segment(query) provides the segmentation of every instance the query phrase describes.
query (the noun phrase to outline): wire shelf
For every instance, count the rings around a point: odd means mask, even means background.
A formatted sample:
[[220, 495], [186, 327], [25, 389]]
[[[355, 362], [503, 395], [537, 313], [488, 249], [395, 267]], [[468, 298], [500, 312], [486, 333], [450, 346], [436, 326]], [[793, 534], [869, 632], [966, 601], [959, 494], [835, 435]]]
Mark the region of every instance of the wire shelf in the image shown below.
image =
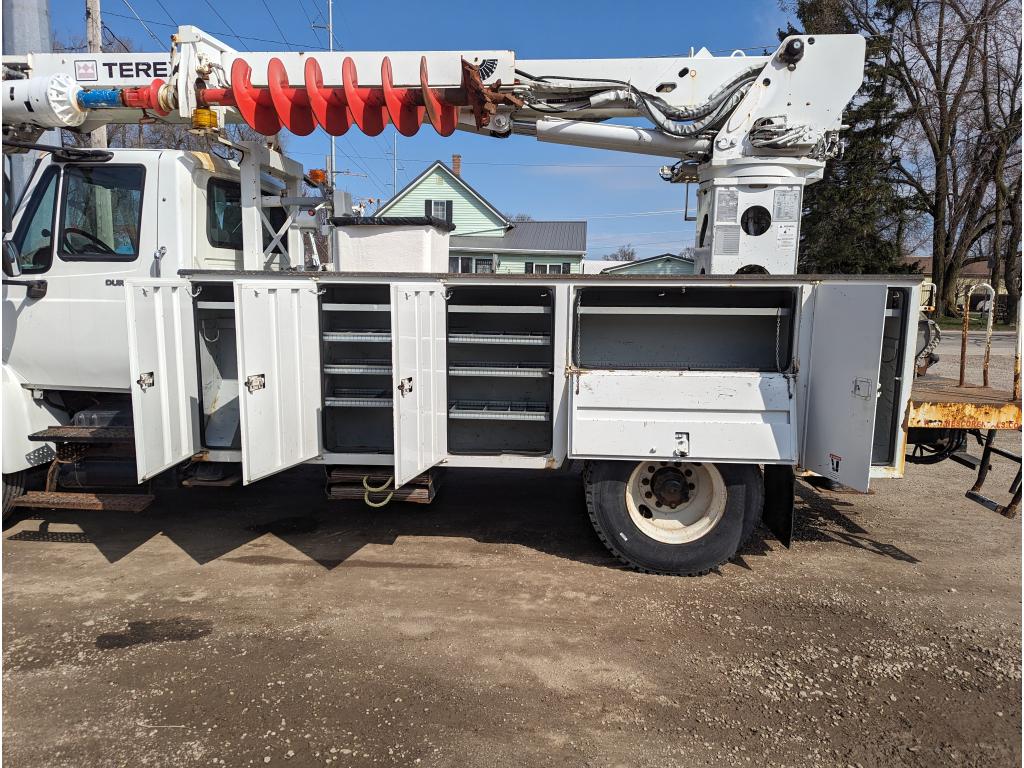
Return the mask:
[[550, 344], [550, 335], [545, 333], [533, 333], [519, 332], [515, 333], [493, 332], [454, 332], [449, 334], [448, 339], [449, 343], [470, 344], [533, 345], [541, 346]]
[[578, 314], [605, 315], [683, 315], [706, 316], [754, 316], [787, 317], [790, 313], [789, 309], [772, 307], [688, 307], [666, 306], [581, 306], [577, 308]]
[[462, 377], [488, 377], [541, 378], [551, 375], [551, 371], [546, 363], [489, 362], [464, 362], [451, 363], [448, 371], [449, 376]]
[[549, 314], [552, 309], [548, 306], [520, 305], [460, 305], [448, 304], [448, 313], [494, 314]]
[[449, 402], [449, 419], [476, 420], [530, 421], [548, 421], [550, 416], [546, 404], [537, 402], [479, 401], [467, 401]]
[[323, 365], [324, 373], [332, 375], [390, 375], [392, 371], [391, 360], [346, 360], [333, 364]]
[[322, 303], [322, 310], [332, 312], [385, 312], [390, 311], [390, 304], [372, 303]]
[[374, 330], [347, 330], [345, 331], [329, 331], [323, 333], [323, 341], [328, 342], [378, 343], [388, 343], [392, 340], [390, 331]]
[[393, 403], [390, 392], [385, 390], [337, 388], [331, 395], [325, 397], [325, 406], [332, 407], [379, 408], [391, 408]]

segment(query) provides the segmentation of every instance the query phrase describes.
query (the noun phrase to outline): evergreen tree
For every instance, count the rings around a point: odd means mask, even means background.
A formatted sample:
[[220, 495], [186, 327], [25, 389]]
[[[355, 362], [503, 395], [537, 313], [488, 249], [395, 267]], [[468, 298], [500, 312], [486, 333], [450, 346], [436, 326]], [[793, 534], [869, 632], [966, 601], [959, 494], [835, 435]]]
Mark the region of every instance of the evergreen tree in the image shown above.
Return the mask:
[[[805, 188], [798, 269], [806, 273], [885, 273], [906, 271], [901, 245], [911, 214], [908, 203], [900, 197], [898, 186], [893, 183], [893, 143], [896, 130], [904, 118], [888, 86], [891, 81], [887, 68], [889, 41], [883, 38], [868, 39], [864, 84], [844, 114], [844, 123], [850, 127], [841, 134], [846, 144], [842, 156], [828, 162], [822, 180]], [[798, 0], [793, 9], [804, 29], [802, 33], [792, 27], [780, 37], [791, 34], [846, 34], [858, 31], [845, 13], [843, 0]]]

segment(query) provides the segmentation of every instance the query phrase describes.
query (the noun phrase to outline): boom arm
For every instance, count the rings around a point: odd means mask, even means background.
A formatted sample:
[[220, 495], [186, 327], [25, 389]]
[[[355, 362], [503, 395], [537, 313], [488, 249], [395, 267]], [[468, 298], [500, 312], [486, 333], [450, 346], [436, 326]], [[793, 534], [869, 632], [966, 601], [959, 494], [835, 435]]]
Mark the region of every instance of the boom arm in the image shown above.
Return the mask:
[[[260, 133], [273, 136], [283, 128], [301, 136], [319, 129], [338, 136], [353, 128], [375, 136], [389, 124], [408, 137], [427, 124], [446, 137], [457, 129], [501, 138], [520, 133], [543, 141], [660, 156], [676, 161], [661, 170], [667, 181], [700, 181], [698, 256], [737, 257], [736, 267], [757, 266], [779, 272], [776, 256], [793, 271], [802, 186], [820, 178], [826, 160], [838, 153], [842, 111], [862, 83], [865, 45], [860, 35], [790, 36], [771, 56], [713, 56], [704, 49], [688, 57], [576, 60], [517, 60], [511, 51], [435, 52], [241, 53], [196, 28], [185, 25], [175, 35], [167, 77], [125, 87], [96, 87], [115, 83], [75, 82], [65, 56], [34, 55], [25, 60], [4, 60], [4, 136], [57, 127], [87, 130], [104, 123], [134, 123], [148, 113], [210, 129], [229, 120], [242, 120]], [[743, 200], [767, 209], [774, 221], [794, 224], [776, 232], [774, 254], [745, 263], [744, 236], [761, 237], [738, 219], [749, 206]], [[615, 118], [640, 118], [647, 127], [608, 123]], [[745, 250], [764, 252], [764, 240]]]

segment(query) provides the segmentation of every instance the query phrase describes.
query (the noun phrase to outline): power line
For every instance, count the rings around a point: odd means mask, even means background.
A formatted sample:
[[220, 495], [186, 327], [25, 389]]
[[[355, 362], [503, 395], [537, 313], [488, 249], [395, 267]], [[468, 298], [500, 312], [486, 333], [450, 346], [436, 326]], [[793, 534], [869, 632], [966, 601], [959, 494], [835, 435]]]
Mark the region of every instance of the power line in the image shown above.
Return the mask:
[[606, 214], [585, 215], [575, 214], [588, 219], [603, 219], [626, 218], [651, 216], [662, 215], [674, 215], [684, 213], [683, 209], [673, 209], [669, 210], [637, 212]]
[[159, 7], [171, 22], [177, 26], [178, 24], [174, 18], [169, 12], [166, 7], [161, 0], [154, 0]]
[[[262, 0], [262, 3], [267, 11], [275, 27], [281, 36], [282, 38], [286, 40], [286, 36], [276, 19], [271, 10], [269, 5], [266, 0]], [[295, 46], [290, 43], [285, 43], [296, 49], [297, 46]]]
[[207, 5], [216, 16], [225, 26], [238, 41], [243, 49], [248, 50], [248, 48], [243, 41], [243, 38], [237, 34], [227, 21], [223, 17], [219, 12], [214, 4], [209, 0], [205, 0]]
[[361, 158], [358, 154], [353, 153], [357, 152], [348, 137], [343, 137], [345, 141], [352, 150], [353, 154], [348, 153], [343, 148], [341, 152], [362, 170], [366, 171], [368, 177], [380, 191], [382, 195], [386, 195], [386, 185], [368, 164], [364, 162], [360, 162]]
[[[238, 35], [229, 30], [204, 30], [213, 35], [232, 37], [253, 42], [266, 43], [281, 45], [292, 46], [293, 44], [285, 40], [271, 39]], [[130, 20], [138, 21], [145, 26], [147, 24], [164, 27], [176, 28], [176, 26], [168, 23], [147, 19], [141, 19], [137, 15], [131, 16], [110, 11], [104, 11], [104, 16], [113, 17]], [[327, 49], [314, 45], [312, 46], [305, 46], [302, 50], [315, 50], [326, 51]], [[160, 45], [164, 45], [161, 41], [157, 40]], [[147, 29], [152, 37], [152, 32]]]
[[[165, 45], [152, 31], [137, 13], [128, 0], [122, 0], [134, 17], [145, 30], [154, 40], [158, 45], [163, 46]], [[109, 14], [113, 16], [118, 14]]]
[[313, 32], [316, 37], [318, 42], [320, 41], [320, 34], [317, 25], [315, 25], [312, 18], [306, 9], [305, 3], [301, 0], [299, 0], [299, 5], [309, 24], [309, 27]]
[[[618, 168], [635, 168], [652, 169], [655, 164], [583, 164], [529, 163], [473, 161], [463, 160], [462, 165], [498, 166], [503, 167], [527, 167], [550, 168], [597, 168], [601, 169]], [[423, 159], [411, 158], [402, 156], [401, 162], [432, 163], [437, 162], [437, 159]], [[359, 156], [362, 160], [391, 160], [388, 156], [379, 157], [373, 156]], [[320, 153], [295, 151], [288, 154], [297, 155], [309, 155], [316, 156]]]
[[125, 52], [132, 52], [129, 48], [110, 28], [106, 23], [102, 23], [102, 29], [116, 42], [123, 48]]
[[[343, 49], [343, 47], [338, 40], [334, 34], [333, 29], [333, 24], [331, 24], [329, 29], [327, 30], [334, 44], [335, 48], [339, 49]], [[323, 21], [324, 18], [322, 12], [320, 12], [320, 16]], [[314, 7], [317, 7], [319, 13], [319, 8], [315, 5], [315, 0], [313, 0], [314, 4]], [[339, 6], [339, 13], [341, 13], [341, 9]]]

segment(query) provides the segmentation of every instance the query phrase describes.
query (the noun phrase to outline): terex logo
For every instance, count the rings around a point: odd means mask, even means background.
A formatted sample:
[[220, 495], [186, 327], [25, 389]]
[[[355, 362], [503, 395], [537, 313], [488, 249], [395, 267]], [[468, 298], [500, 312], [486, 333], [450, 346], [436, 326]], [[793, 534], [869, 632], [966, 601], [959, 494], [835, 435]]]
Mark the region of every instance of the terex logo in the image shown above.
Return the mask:
[[81, 60], [75, 62], [75, 76], [77, 81], [98, 81], [98, 73], [97, 62], [94, 60]]
[[169, 61], [137, 61], [135, 62], [103, 62], [102, 66], [109, 77], [132, 78], [140, 78], [145, 77], [150, 78], [167, 77], [169, 73]]
[[168, 61], [98, 61], [94, 59], [75, 61], [75, 79], [80, 82], [96, 82], [100, 80], [100, 72], [104, 75], [104, 80], [152, 79], [169, 77], [170, 65]]

